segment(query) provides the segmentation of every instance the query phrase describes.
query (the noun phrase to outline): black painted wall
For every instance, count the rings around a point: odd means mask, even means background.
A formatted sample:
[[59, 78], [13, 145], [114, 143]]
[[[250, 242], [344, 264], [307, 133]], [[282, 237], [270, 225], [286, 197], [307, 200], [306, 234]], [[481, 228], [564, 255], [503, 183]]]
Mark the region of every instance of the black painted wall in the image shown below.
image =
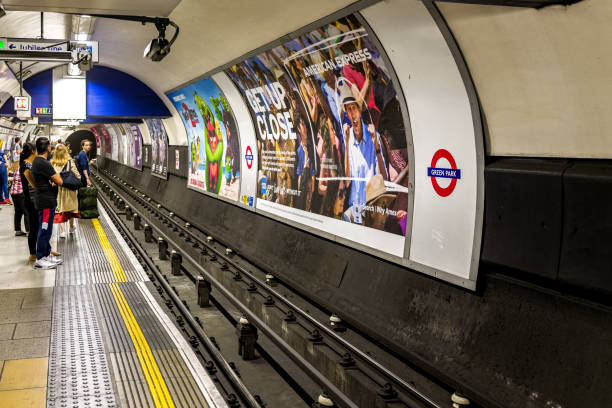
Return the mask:
[[574, 292], [581, 291], [581, 295], [590, 299], [607, 300], [612, 292], [612, 264], [609, 259], [612, 252], [612, 161], [513, 159], [497, 159], [487, 166], [485, 174], [486, 183], [485, 222], [482, 256], [483, 261], [510, 268], [520, 276], [534, 277], [548, 286]]
[[[407, 359], [444, 374], [454, 381], [477, 389], [507, 407], [549, 407], [552, 402], [564, 407], [612, 407], [612, 377], [608, 374], [612, 357], [612, 316], [607, 308], [552, 290], [552, 284], [545, 288], [512, 277], [534, 276], [547, 282], [571, 282], [575, 285], [597, 285], [598, 290], [610, 290], [601, 268], [609, 238], [611, 179], [598, 167], [562, 162], [496, 161], [488, 166], [486, 173], [486, 223], [483, 248], [485, 264], [481, 267], [478, 292], [473, 293], [384, 261], [186, 188], [185, 168], [174, 169], [175, 146], [169, 148], [170, 175], [167, 181], [152, 177], [148, 168], [141, 172], [102, 158], [100, 165], [156, 198], [173, 211], [205, 229], [219, 240], [331, 311], [339, 313], [346, 321], [388, 346]], [[585, 239], [603, 240], [593, 247]], [[604, 216], [600, 223], [592, 221]], [[594, 200], [598, 205], [586, 205]]]

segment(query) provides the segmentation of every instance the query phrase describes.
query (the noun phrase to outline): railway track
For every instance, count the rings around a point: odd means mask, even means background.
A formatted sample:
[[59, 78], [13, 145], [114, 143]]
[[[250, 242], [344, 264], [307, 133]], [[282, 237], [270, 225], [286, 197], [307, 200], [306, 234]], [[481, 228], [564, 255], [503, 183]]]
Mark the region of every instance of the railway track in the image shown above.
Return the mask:
[[[220, 242], [198, 226], [181, 217], [116, 176], [105, 172], [98, 172], [95, 177], [102, 190], [109, 197], [104, 199], [108, 206], [110, 201], [121, 211], [140, 218], [140, 222], [155, 230], [162, 249], [179, 262], [179, 269], [196, 284], [203, 280], [218, 292], [312, 380], [320, 387], [322, 395], [330, 398], [336, 406], [347, 407], [372, 406], [441, 408], [452, 406], [451, 397], [456, 401], [461, 401], [454, 389], [440, 380], [410, 367], [400, 375], [377, 358], [367, 351], [370, 347], [363, 347], [364, 339], [358, 339], [359, 346], [352, 341], [360, 335], [345, 325], [339, 317], [332, 314], [331, 318], [325, 320], [326, 311], [313, 312], [313, 305], [299, 296], [287, 296], [288, 287], [276, 277], [261, 270], [233, 251], [231, 247]], [[288, 345], [286, 332], [288, 326], [293, 333], [299, 332], [306, 340], [306, 349], [318, 350], [317, 354], [326, 356], [327, 363], [335, 361], [335, 366], [330, 369], [321, 368], [321, 359], [312, 358], [312, 354]], [[232, 281], [233, 290], [227, 289], [222, 281]], [[370, 391], [355, 390], [355, 385], [360, 385]], [[115, 214], [118, 223], [124, 223]], [[264, 308], [266, 313], [257, 312]], [[161, 284], [166, 283], [162, 277]]]

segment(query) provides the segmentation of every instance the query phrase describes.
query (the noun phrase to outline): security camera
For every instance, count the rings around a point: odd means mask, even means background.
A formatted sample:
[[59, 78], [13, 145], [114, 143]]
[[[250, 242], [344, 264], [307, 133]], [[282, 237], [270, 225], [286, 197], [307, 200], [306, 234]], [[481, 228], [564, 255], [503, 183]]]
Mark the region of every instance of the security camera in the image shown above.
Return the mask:
[[[167, 19], [155, 18], [155, 25], [158, 31], [158, 37], [150, 41], [144, 50], [143, 57], [150, 59], [153, 61], [160, 61], [170, 53], [171, 47], [178, 35], [179, 29], [176, 24]], [[168, 25], [172, 25], [175, 29], [174, 35], [169, 42], [165, 37], [165, 31]]]
[[91, 51], [88, 49], [86, 44], [75, 44], [73, 49], [71, 50], [72, 60], [69, 66], [69, 75], [80, 75], [81, 71], [86, 72], [92, 68], [93, 64]]
[[150, 59], [153, 61], [161, 61], [165, 56], [169, 54], [170, 50], [170, 43], [167, 39], [159, 37], [161, 38], [152, 39], [146, 47], [144, 51], [143, 57]]

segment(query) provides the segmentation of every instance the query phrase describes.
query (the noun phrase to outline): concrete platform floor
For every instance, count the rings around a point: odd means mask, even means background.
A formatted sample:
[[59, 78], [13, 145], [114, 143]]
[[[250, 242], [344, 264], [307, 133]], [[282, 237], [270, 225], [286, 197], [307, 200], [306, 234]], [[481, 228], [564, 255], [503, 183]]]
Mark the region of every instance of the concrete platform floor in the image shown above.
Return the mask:
[[51, 313], [53, 293], [55, 281], [55, 271], [33, 270], [33, 263], [28, 261], [28, 253], [27, 237], [15, 237], [13, 221], [14, 211], [12, 206], [2, 205], [0, 211], [0, 407], [5, 408], [21, 407], [44, 408], [46, 404], [46, 394], [49, 346], [51, 331]]

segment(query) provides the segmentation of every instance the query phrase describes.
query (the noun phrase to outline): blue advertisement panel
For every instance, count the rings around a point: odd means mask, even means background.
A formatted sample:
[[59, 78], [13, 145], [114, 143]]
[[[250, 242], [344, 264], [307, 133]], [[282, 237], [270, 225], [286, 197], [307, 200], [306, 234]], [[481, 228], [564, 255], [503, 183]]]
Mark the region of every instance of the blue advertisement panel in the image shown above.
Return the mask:
[[207, 78], [185, 87], [168, 95], [182, 118], [188, 138], [188, 187], [201, 191], [214, 194], [237, 201], [240, 193], [240, 142], [235, 117], [223, 93], [212, 79]]

